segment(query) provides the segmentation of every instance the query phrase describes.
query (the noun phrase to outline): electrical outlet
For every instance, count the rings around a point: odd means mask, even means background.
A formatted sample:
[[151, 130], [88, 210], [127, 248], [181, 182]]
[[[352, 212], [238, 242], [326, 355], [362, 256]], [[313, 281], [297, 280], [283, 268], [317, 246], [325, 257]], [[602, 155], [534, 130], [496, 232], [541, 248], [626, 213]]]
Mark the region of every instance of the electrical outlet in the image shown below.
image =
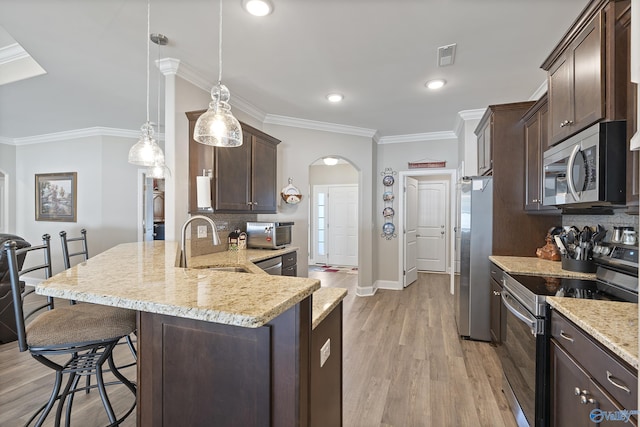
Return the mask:
[[199, 225], [197, 228], [197, 237], [200, 238], [206, 238], [207, 236], [207, 226], [205, 225]]
[[329, 338], [321, 348], [320, 351], [320, 367], [324, 367], [323, 366], [329, 357], [330, 355], [330, 340]]
[[216, 221], [216, 230], [219, 231], [224, 231], [228, 230], [229, 223], [227, 222], [229, 221]]

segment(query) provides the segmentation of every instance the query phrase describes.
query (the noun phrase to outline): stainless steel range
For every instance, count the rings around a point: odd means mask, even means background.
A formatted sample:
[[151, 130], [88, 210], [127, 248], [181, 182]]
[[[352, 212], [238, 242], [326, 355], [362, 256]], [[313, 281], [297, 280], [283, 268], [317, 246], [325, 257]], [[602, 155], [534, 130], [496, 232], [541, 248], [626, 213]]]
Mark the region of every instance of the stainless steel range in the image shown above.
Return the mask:
[[546, 301], [546, 296], [595, 299], [634, 302], [638, 302], [638, 247], [604, 243], [594, 251], [594, 260], [597, 264], [596, 280], [508, 274], [503, 272], [501, 299], [507, 310], [506, 327], [506, 336], [499, 351], [503, 369], [503, 389], [513, 411], [519, 426], [534, 426], [539, 427], [549, 425], [549, 307]]

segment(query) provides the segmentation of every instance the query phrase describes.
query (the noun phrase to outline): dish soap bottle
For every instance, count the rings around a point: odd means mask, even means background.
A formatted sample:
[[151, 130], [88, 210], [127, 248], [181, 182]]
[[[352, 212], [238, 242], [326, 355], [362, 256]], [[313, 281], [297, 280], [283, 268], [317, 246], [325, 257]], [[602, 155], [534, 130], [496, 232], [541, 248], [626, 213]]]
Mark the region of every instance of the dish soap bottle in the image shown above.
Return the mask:
[[230, 233], [229, 232], [228, 241], [228, 249], [232, 251], [236, 251], [238, 250], [238, 246], [240, 234], [240, 230], [241, 229], [237, 228], [235, 230]]

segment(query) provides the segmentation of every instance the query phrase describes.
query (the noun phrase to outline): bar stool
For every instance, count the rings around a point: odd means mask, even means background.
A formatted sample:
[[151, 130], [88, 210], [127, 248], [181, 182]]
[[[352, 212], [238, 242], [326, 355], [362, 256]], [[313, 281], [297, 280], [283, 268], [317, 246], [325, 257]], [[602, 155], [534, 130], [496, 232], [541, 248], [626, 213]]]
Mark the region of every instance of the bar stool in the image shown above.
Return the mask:
[[[63, 258], [65, 269], [71, 268], [71, 258], [77, 256], [81, 256], [83, 261], [87, 261], [89, 257], [87, 238], [87, 232], [84, 228], [80, 230], [81, 236], [72, 238], [67, 237], [66, 231], [61, 231], [59, 234], [61, 239]], [[137, 351], [129, 334], [125, 339], [133, 356], [134, 360], [137, 360]], [[77, 246], [74, 242], [81, 242], [81, 251]], [[132, 365], [126, 365], [121, 368], [127, 367]], [[75, 252], [70, 252], [70, 250], [75, 250]], [[73, 245], [70, 247], [69, 243]]]
[[[7, 260], [13, 297], [18, 337], [18, 347], [21, 352], [28, 350], [35, 360], [56, 371], [56, 378], [49, 400], [35, 412], [26, 425], [30, 425], [38, 416], [35, 426], [42, 426], [57, 400], [55, 425], [59, 426], [63, 409], [66, 401], [66, 426], [70, 426], [71, 412], [74, 393], [87, 389], [78, 385], [81, 376], [95, 376], [97, 384], [90, 388], [98, 388], [101, 399], [111, 425], [119, 425], [135, 408], [136, 386], [119, 372], [113, 361], [112, 351], [119, 340], [134, 331], [136, 327], [135, 311], [91, 304], [77, 304], [53, 309], [53, 298], [48, 298], [46, 302], [27, 313], [24, 310], [24, 298], [35, 290], [26, 286], [23, 292], [20, 285], [20, 277], [25, 274], [41, 270], [48, 279], [52, 274], [50, 240], [50, 235], [44, 234], [42, 245], [18, 249], [15, 241], [5, 242], [2, 253]], [[106, 391], [106, 385], [103, 378], [103, 366], [106, 362], [115, 377], [130, 390], [134, 397], [132, 406], [118, 419], [115, 414]], [[19, 268], [18, 259], [28, 255], [29, 260], [39, 254], [44, 260], [42, 264]], [[67, 354], [68, 360], [63, 365], [51, 358]], [[64, 388], [60, 391], [65, 373], [69, 375]]]

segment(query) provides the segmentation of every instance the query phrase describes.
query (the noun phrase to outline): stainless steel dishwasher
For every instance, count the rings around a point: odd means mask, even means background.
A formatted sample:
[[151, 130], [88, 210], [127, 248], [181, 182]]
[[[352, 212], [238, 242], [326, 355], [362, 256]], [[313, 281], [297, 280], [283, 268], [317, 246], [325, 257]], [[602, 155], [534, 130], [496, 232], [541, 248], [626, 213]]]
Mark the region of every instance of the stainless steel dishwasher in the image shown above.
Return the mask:
[[266, 260], [260, 261], [256, 263], [257, 266], [266, 272], [271, 275], [282, 275], [282, 259], [281, 255], [276, 257], [270, 258]]

